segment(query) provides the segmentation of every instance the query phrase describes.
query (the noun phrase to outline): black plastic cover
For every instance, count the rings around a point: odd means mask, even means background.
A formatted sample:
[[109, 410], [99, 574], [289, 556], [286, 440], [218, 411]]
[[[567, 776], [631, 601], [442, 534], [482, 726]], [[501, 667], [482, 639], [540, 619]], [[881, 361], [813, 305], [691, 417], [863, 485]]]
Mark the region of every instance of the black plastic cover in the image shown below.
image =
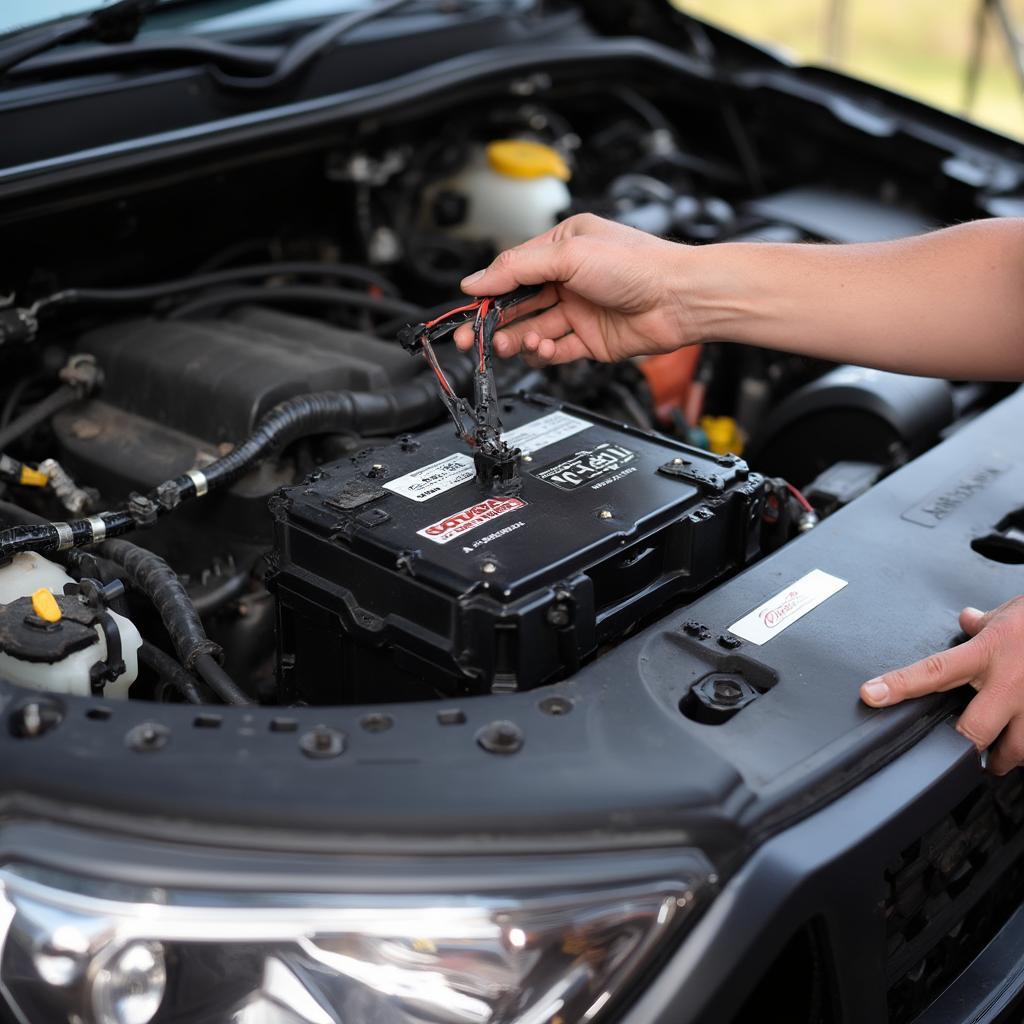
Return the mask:
[[445, 692], [505, 692], [532, 687], [574, 669], [599, 646], [676, 595], [695, 593], [758, 554], [764, 484], [739, 458], [702, 452], [666, 438], [602, 420], [586, 412], [523, 399], [502, 403], [506, 442], [523, 450], [520, 486], [510, 495], [484, 491], [476, 481], [472, 457], [444, 426], [324, 468], [274, 501], [278, 566], [270, 581], [278, 599], [281, 676], [287, 691], [310, 700], [374, 700], [431, 695], [424, 681]]
[[211, 321], [133, 320], [102, 327], [82, 337], [78, 348], [95, 356], [104, 374], [104, 397], [115, 407], [207, 441], [236, 443], [250, 433], [261, 415], [279, 402], [302, 393], [332, 389], [375, 390], [409, 379], [420, 367], [396, 347], [371, 336], [291, 314], [256, 306], [239, 308], [228, 317]]

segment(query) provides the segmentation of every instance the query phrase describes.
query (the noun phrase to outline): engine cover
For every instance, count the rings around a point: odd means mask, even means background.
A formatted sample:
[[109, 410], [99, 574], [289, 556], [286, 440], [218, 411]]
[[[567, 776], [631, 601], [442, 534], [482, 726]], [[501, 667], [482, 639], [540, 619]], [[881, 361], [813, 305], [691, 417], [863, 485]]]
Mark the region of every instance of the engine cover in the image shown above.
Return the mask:
[[600, 646], [677, 596], [694, 593], [758, 555], [765, 482], [735, 456], [715, 456], [664, 437], [607, 421], [581, 410], [522, 398], [503, 402], [504, 440], [523, 451], [520, 484], [513, 494], [488, 493], [476, 482], [472, 454], [460, 448], [447, 425], [321, 468], [301, 485], [283, 490], [272, 500], [277, 547], [268, 584], [277, 595], [280, 682], [291, 697], [313, 701], [356, 702], [528, 689], [573, 670]]

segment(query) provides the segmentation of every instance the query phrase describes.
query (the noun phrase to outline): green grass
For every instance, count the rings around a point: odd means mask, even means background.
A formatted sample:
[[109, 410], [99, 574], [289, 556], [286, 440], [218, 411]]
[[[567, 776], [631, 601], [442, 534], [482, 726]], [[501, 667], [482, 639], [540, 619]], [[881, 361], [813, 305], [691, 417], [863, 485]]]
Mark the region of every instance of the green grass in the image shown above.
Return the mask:
[[[963, 115], [964, 81], [979, 0], [845, 0], [844, 28], [835, 66], [846, 72]], [[677, 6], [737, 33], [781, 47], [792, 59], [811, 64], [831, 64], [826, 37], [826, 21], [833, 0], [675, 0]], [[980, 123], [1018, 139], [1024, 138], [1024, 99], [1007, 54], [1007, 44], [990, 21], [981, 81], [975, 106], [969, 116]], [[1009, 7], [1024, 28], [1024, 0], [1009, 0]]]

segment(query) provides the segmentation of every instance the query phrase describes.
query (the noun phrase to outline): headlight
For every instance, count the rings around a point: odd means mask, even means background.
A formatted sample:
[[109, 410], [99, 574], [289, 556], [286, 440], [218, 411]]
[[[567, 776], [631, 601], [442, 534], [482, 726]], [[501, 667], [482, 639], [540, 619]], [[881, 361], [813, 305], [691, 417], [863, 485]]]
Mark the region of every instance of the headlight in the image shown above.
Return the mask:
[[599, 889], [473, 896], [387, 896], [214, 892], [137, 888], [9, 864], [0, 874], [0, 987], [19, 1021], [111, 1024], [370, 1024], [591, 1024], [608, 1002], [648, 963], [654, 950], [693, 910], [708, 886], [707, 872]]

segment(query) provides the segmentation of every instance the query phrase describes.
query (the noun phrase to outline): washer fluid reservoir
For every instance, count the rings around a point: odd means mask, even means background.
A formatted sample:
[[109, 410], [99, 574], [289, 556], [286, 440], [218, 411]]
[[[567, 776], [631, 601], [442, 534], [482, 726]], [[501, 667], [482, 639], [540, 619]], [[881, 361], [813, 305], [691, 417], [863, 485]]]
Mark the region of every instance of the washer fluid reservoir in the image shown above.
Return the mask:
[[78, 586], [62, 567], [33, 552], [18, 553], [8, 564], [0, 567], [0, 678], [34, 689], [85, 696], [96, 694], [116, 698], [125, 697], [138, 672], [138, 650], [143, 640], [134, 624], [122, 615], [106, 609], [104, 601], [84, 585], [81, 593], [65, 594], [65, 586]]
[[492, 242], [499, 251], [514, 246], [553, 227], [563, 213], [570, 208], [571, 197], [567, 184], [571, 174], [565, 160], [555, 149], [534, 141], [517, 139], [491, 141], [486, 147], [476, 149], [461, 172], [441, 184], [433, 193], [435, 197], [444, 191], [464, 197], [465, 207], [461, 220], [444, 228], [453, 236], [476, 241]]

